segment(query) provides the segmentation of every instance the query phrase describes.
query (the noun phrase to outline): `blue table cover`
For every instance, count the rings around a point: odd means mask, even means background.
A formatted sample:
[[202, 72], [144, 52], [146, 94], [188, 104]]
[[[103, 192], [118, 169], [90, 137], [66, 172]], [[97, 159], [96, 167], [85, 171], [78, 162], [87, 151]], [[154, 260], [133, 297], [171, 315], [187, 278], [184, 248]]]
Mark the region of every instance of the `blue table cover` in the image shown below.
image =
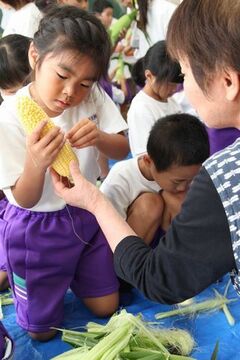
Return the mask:
[[[189, 330], [196, 342], [195, 348], [191, 355], [194, 358], [198, 360], [210, 360], [213, 350], [218, 339], [219, 341], [219, 349], [218, 360], [240, 360], [240, 299], [231, 285], [228, 292], [228, 298], [237, 298], [238, 300], [230, 304], [229, 308], [236, 321], [234, 326], [229, 325], [223, 312], [219, 311], [204, 313], [192, 316], [177, 316], [159, 321], [159, 324], [165, 327], [177, 327]], [[16, 323], [14, 305], [3, 307], [4, 317], [2, 321], [8, 331], [15, 341], [15, 360], [47, 360], [70, 349], [71, 346], [61, 341], [60, 333], [53, 339], [45, 343], [31, 340], [25, 332]], [[65, 302], [65, 315], [62, 327], [69, 328], [83, 327], [89, 321], [93, 321], [103, 323], [108, 321], [94, 317], [78, 299], [70, 291], [66, 293]], [[130, 304], [121, 307], [134, 314], [142, 313], [145, 320], [150, 321], [156, 320], [154, 316], [157, 312], [168, 311], [174, 307], [153, 302], [146, 299], [136, 290], [132, 290], [125, 298], [125, 303], [132, 297]], [[202, 301], [214, 296], [213, 287], [222, 294], [229, 279], [227, 275], [222, 281], [211, 286], [196, 297], [196, 301]]]

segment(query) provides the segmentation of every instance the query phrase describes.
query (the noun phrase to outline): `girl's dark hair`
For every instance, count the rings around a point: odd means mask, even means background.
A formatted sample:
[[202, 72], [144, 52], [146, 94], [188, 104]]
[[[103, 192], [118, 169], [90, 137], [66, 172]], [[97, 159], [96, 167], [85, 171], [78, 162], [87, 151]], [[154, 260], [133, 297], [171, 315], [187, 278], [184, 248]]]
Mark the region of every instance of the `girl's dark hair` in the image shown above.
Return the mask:
[[105, 9], [110, 8], [114, 9], [113, 8], [113, 6], [111, 2], [107, 0], [95, 0], [92, 6], [92, 11], [95, 13], [102, 13]]
[[210, 151], [208, 135], [204, 125], [197, 117], [183, 113], [181, 114], [173, 114], [160, 119], [154, 124], [150, 132], [147, 144], [147, 151], [150, 157], [153, 161], [157, 171], [164, 171], [175, 165], [182, 166], [187, 166], [201, 164], [209, 157]]
[[20, 9], [20, 8], [29, 3], [33, 2], [33, 0], [2, 0], [2, 2], [11, 6], [12, 7], [16, 10]]
[[148, 21], [147, 16], [149, 5], [149, 3], [153, 0], [139, 0], [137, 1], [139, 13], [139, 25], [140, 29], [144, 32], [146, 32], [146, 29]]
[[41, 12], [45, 14], [46, 13], [50, 10], [52, 6], [56, 6], [57, 2], [56, 0], [35, 0], [34, 2], [35, 4]]
[[76, 51], [80, 54], [90, 57], [94, 63], [97, 70], [97, 80], [99, 80], [101, 76], [106, 76], [111, 52], [111, 48], [108, 35], [100, 20], [99, 20], [93, 15], [74, 6], [56, 6], [50, 9], [45, 16], [41, 19], [38, 30], [34, 35], [33, 43], [39, 54], [38, 64], [40, 65], [47, 54], [52, 53], [54, 56], [68, 50]]
[[137, 85], [143, 87], [145, 84], [145, 70], [150, 70], [152, 74], [156, 77], [156, 82], [162, 82], [166, 83], [170, 82], [175, 83], [183, 83], [183, 78], [181, 75], [181, 69], [179, 63], [178, 63], [171, 59], [167, 52], [166, 45], [166, 41], [159, 41], [150, 47], [145, 56], [137, 61], [134, 65], [132, 69], [132, 76]]
[[176, 9], [169, 23], [167, 37], [167, 42], [168, 50], [172, 57], [176, 59], [183, 58], [188, 60], [195, 79], [202, 90], [206, 93], [212, 80], [218, 70], [222, 70], [227, 68], [231, 68], [240, 73], [240, 28], [239, 24], [240, 14], [240, 2], [235, 0], [184, 0]]
[[31, 70], [28, 59], [28, 54], [29, 46], [31, 42], [30, 38], [20, 35], [16, 34], [12, 34], [7, 36], [0, 39], [0, 88], [6, 90], [17, 86], [22, 83], [23, 85], [28, 82]]

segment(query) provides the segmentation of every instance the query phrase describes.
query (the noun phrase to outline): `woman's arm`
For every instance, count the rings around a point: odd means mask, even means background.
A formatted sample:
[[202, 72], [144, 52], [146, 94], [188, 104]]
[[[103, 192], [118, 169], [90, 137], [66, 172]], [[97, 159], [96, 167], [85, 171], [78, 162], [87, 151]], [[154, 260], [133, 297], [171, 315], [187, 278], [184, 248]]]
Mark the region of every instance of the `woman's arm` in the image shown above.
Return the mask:
[[208, 174], [205, 169], [201, 170], [200, 174], [194, 178], [194, 182], [188, 192], [186, 200], [179, 215], [174, 219], [165, 237], [161, 238], [158, 247], [153, 250], [139, 238], [94, 185], [85, 180], [80, 173], [77, 164], [71, 164], [71, 171], [74, 180], [75, 186], [69, 189], [62, 183], [57, 175], [53, 173], [53, 180], [57, 195], [72, 205], [78, 206], [86, 209], [94, 214], [107, 239], [110, 246], [114, 252], [114, 262], [117, 275], [143, 292], [145, 296], [155, 301], [170, 303], [177, 303], [195, 295], [233, 269], [235, 265], [228, 222], [219, 196]]
[[79, 165], [75, 162], [71, 162], [70, 167], [74, 182], [74, 187], [68, 189], [68, 184], [65, 184], [54, 170], [51, 170], [52, 174], [53, 182], [55, 188], [56, 194], [63, 198], [68, 204], [86, 209], [95, 215], [97, 220], [105, 235], [113, 252], [120, 241], [127, 236], [136, 235], [134, 231], [130, 227], [122, 218], [115, 209], [107, 198], [99, 191], [97, 187], [88, 181], [80, 174]]

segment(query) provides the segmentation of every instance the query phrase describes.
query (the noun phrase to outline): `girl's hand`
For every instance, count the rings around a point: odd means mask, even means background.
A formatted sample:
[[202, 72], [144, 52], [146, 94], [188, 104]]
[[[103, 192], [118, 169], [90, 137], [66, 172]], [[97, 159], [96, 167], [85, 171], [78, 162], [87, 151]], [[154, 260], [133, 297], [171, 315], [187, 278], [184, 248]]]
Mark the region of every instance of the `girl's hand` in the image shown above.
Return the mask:
[[62, 181], [61, 177], [51, 168], [51, 172], [53, 184], [57, 195], [65, 200], [65, 202], [73, 206], [79, 207], [87, 210], [93, 213], [96, 209], [98, 203], [101, 202], [101, 198], [104, 198], [104, 196], [98, 189], [98, 188], [84, 178], [81, 174], [79, 168], [79, 164], [75, 161], [70, 162], [70, 171], [74, 182], [74, 186], [70, 188], [67, 182]]
[[36, 127], [32, 134], [27, 137], [27, 155], [29, 160], [33, 162], [34, 166], [40, 170], [45, 172], [47, 169], [53, 162], [64, 144], [64, 136], [59, 127], [55, 127], [42, 137], [41, 136], [43, 129], [47, 122], [44, 120]]
[[95, 123], [91, 120], [87, 118], [81, 120], [75, 125], [73, 127], [66, 135], [66, 137], [69, 141], [71, 145], [72, 146], [78, 148], [84, 148], [90, 146], [96, 146], [100, 136], [99, 131]]

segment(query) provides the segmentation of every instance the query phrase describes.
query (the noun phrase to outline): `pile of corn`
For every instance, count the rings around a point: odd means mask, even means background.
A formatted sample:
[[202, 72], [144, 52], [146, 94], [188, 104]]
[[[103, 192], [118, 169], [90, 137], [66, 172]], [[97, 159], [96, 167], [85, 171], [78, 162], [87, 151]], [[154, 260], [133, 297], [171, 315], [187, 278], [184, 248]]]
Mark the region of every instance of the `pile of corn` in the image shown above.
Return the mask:
[[191, 352], [194, 346], [194, 341], [190, 334], [186, 331], [181, 329], [163, 329], [153, 326], [153, 324], [143, 321], [140, 315], [136, 316], [126, 312], [126, 310], [122, 310], [120, 313], [112, 316], [106, 325], [101, 325], [90, 321], [87, 325], [87, 332], [82, 332], [59, 329], [62, 333], [62, 340], [71, 344], [77, 347], [54, 358], [54, 360], [112, 360], [130, 359], [173, 360], [191, 360], [188, 356]]

